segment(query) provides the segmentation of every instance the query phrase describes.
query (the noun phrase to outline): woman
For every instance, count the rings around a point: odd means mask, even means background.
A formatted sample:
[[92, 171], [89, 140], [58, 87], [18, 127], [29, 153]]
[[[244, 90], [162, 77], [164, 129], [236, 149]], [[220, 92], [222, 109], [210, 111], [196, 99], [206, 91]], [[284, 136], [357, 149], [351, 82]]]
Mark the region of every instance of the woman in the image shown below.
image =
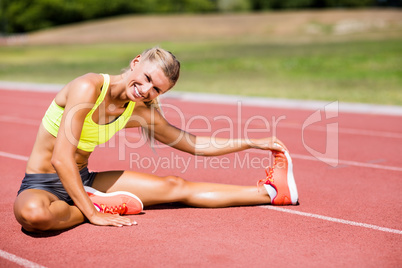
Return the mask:
[[[273, 204], [284, 205], [297, 203], [298, 196], [293, 176], [291, 160], [284, 144], [273, 137], [253, 140], [237, 140], [221, 139], [218, 144], [228, 144], [222, 148], [209, 147], [204, 144], [211, 144], [212, 138], [195, 136], [173, 126], [156, 110], [157, 97], [169, 91], [178, 80], [180, 64], [171, 53], [159, 48], [152, 48], [135, 57], [130, 63], [130, 68], [120, 75], [88, 74], [77, 78], [65, 86], [56, 96], [42, 120], [33, 149], [27, 164], [26, 173], [14, 205], [15, 217], [25, 230], [30, 231], [60, 230], [74, 226], [87, 220], [93, 224], [119, 226], [136, 224], [129, 219], [118, 214], [135, 214], [142, 210], [143, 205], [147, 206], [161, 203], [178, 202], [197, 207], [222, 207], [242, 205]], [[274, 151], [275, 165], [267, 173], [267, 178], [258, 182], [265, 186], [266, 191], [260, 191], [257, 186], [240, 186], [190, 182], [175, 176], [162, 177], [130, 171], [89, 172], [87, 168], [89, 157], [95, 146], [108, 140], [120, 129], [141, 127], [150, 133], [150, 137], [179, 150], [195, 155], [212, 156], [225, 154], [252, 148]]]

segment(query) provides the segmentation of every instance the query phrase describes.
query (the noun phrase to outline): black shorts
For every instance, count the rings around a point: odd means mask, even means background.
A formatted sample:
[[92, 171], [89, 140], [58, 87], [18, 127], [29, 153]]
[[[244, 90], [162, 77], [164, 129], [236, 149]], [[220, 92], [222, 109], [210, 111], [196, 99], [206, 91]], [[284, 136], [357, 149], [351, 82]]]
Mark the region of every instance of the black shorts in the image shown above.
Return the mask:
[[[60, 199], [70, 204], [73, 204], [73, 201], [64, 188], [57, 174], [58, 173], [46, 173], [42, 174], [26, 174], [23, 180], [19, 192], [18, 190], [18, 195], [23, 191], [29, 189], [38, 189], [47, 191], [55, 195]], [[98, 172], [89, 172], [87, 167], [80, 170], [80, 175], [84, 186], [92, 186], [95, 177]]]

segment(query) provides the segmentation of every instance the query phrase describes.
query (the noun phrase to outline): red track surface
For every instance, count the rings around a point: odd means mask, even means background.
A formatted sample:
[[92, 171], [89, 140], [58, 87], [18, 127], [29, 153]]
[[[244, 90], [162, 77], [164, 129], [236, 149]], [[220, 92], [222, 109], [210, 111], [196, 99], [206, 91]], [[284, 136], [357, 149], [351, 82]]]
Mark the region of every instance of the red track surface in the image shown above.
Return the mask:
[[[94, 226], [87, 223], [67, 231], [38, 235], [26, 235], [13, 217], [12, 205], [24, 174], [25, 165], [34, 141], [38, 125], [55, 93], [46, 93], [0, 90], [0, 135], [1, 201], [2, 223], [0, 227], [0, 267], [10, 267], [39, 265], [49, 267], [253, 267], [281, 266], [290, 267], [393, 267], [402, 266], [402, 203], [399, 196], [402, 192], [402, 161], [400, 155], [402, 148], [402, 117], [392, 116], [339, 113], [337, 117], [303, 127], [303, 123], [314, 111], [269, 108], [184, 102], [168, 98], [163, 102], [178, 107], [185, 117], [169, 108], [165, 109], [167, 118], [176, 125], [189, 127], [191, 131], [206, 135], [209, 120], [212, 128], [207, 131], [222, 136], [244, 136], [240, 130], [247, 126], [251, 137], [260, 137], [268, 133], [257, 133], [255, 129], [264, 129], [263, 121], [255, 116], [262, 115], [268, 119], [273, 134], [274, 116], [283, 118], [276, 124], [276, 135], [282, 139], [291, 151], [300, 199], [300, 206], [280, 208], [270, 206], [238, 207], [219, 209], [201, 209], [172, 204], [146, 208], [143, 215], [130, 216], [138, 222], [138, 226], [119, 228]], [[248, 151], [216, 158], [210, 162], [205, 158], [196, 158], [168, 148], [157, 149], [157, 156], [146, 145], [138, 146], [139, 134], [130, 130], [95, 151], [89, 167], [93, 170], [124, 169], [138, 169], [163, 175], [172, 174], [182, 176], [190, 180], [249, 185], [264, 177], [264, 169], [256, 168], [250, 162], [266, 159], [267, 155], [260, 151]], [[339, 163], [335, 168], [318, 160], [307, 151], [306, 146], [325, 153], [327, 123], [339, 123]], [[227, 129], [218, 133], [213, 132], [220, 129]], [[188, 168], [181, 163], [188, 161]], [[151, 164], [159, 159], [157, 166]]]

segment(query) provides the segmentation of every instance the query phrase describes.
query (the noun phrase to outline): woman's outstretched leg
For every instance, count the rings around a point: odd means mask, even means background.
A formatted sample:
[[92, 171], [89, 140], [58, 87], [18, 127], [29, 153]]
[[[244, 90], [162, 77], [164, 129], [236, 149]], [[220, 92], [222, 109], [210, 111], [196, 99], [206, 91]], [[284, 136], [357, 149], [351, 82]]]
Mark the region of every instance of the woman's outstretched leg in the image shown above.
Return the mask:
[[234, 206], [247, 205], [268, 204], [271, 200], [264, 188], [259, 189], [255, 186], [241, 186], [222, 184], [193, 182], [187, 181], [180, 177], [175, 176], [159, 177], [155, 175], [148, 174], [131, 171], [112, 171], [110, 172], [102, 172], [98, 173], [92, 186], [96, 189], [104, 192], [127, 191], [132, 193], [139, 197], [145, 206], [173, 202], [180, 202], [191, 206], [200, 207], [208, 207], [212, 208]]
[[189, 194], [186, 199], [181, 202], [196, 207], [206, 207], [213, 208], [235, 206], [250, 205], [269, 204], [271, 200], [264, 188], [259, 189], [255, 186], [242, 186], [222, 184], [189, 182], [186, 182]]
[[154, 175], [130, 171], [120, 171], [104, 172], [98, 173], [94, 181], [93, 187], [103, 192], [126, 191], [130, 192], [138, 196], [142, 201], [145, 206], [170, 202], [178, 202], [197, 207], [211, 207], [211, 208], [232, 206], [249, 205], [267, 204], [271, 203], [275, 205], [294, 205], [298, 204], [298, 194], [296, 184], [294, 178], [292, 161], [288, 152], [274, 152], [274, 165], [267, 170], [267, 178], [258, 182], [265, 186], [260, 189], [256, 186], [241, 186], [222, 184], [208, 183], [190, 182], [176, 176], [159, 177]]

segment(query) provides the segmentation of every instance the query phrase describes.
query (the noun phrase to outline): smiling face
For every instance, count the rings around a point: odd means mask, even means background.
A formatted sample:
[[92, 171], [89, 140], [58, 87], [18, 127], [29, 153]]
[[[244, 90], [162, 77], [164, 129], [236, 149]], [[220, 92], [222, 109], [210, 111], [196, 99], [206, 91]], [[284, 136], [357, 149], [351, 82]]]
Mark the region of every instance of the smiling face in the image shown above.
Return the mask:
[[147, 60], [141, 60], [141, 56], [137, 56], [130, 64], [130, 71], [127, 72], [126, 83], [126, 89], [127, 97], [131, 100], [136, 102], [141, 101], [148, 102], [154, 99], [160, 95], [168, 91], [171, 87], [171, 83], [162, 70], [159, 65], [151, 61]]

